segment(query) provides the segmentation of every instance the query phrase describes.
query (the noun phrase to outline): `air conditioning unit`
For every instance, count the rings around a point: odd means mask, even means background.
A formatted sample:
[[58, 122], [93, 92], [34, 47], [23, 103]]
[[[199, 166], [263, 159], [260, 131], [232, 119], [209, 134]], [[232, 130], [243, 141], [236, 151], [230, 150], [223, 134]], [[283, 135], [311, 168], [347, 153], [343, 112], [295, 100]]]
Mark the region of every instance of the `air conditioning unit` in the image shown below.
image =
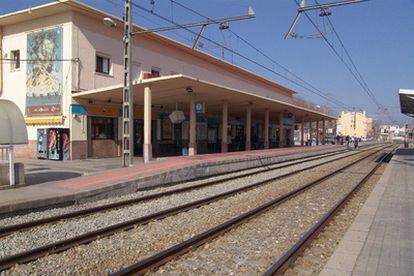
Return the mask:
[[176, 110], [172, 112], [169, 116], [170, 119], [173, 124], [178, 124], [184, 121], [185, 120], [185, 116], [183, 112], [183, 111]]

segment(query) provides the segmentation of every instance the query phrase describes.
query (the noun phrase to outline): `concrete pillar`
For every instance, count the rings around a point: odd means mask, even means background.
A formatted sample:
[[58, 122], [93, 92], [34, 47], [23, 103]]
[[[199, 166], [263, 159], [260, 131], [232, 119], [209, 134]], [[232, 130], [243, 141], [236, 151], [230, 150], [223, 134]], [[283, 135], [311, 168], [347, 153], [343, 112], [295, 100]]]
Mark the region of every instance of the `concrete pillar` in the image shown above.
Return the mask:
[[152, 153], [151, 132], [151, 127], [152, 99], [151, 90], [150, 86], [146, 86], [144, 89], [144, 136], [143, 155], [144, 163], [148, 163], [152, 158]]
[[269, 111], [270, 110], [266, 109], [265, 112], [264, 135], [264, 147], [265, 149], [269, 149]]
[[279, 118], [279, 147], [283, 147], [285, 144], [284, 134], [283, 119], [284, 115], [283, 112], [281, 112]]
[[290, 131], [290, 135], [289, 139], [290, 141], [290, 145], [288, 146], [294, 146], [294, 139], [295, 123], [295, 117], [293, 114], [292, 117], [293, 123]]
[[228, 104], [226, 101], [224, 104], [223, 102], [222, 119], [222, 137], [221, 152], [225, 153], [228, 152], [228, 140], [227, 142], [228, 136], [228, 128], [227, 130], [228, 124]]
[[316, 123], [316, 145], [319, 145], [319, 120], [317, 120]]
[[309, 141], [308, 145], [311, 146], [311, 140], [312, 142], [311, 138], [312, 126], [312, 121], [309, 121], [308, 124], [308, 132], [309, 136], [308, 143]]
[[337, 135], [337, 121], [336, 120], [332, 120], [333, 130], [333, 134], [335, 138]]
[[248, 104], [246, 112], [246, 125], [245, 134], [246, 134], [245, 149], [246, 151], [251, 150], [251, 119], [252, 105], [250, 104]]
[[193, 156], [197, 154], [196, 132], [196, 122], [195, 103], [195, 97], [194, 93], [190, 93], [190, 113], [189, 140], [189, 156]]
[[325, 145], [326, 143], [326, 128], [325, 121], [323, 118], [322, 123], [322, 144]]
[[301, 127], [301, 138], [300, 143], [301, 141], [301, 146], [304, 146], [304, 136], [305, 120], [303, 116], [302, 118], [301, 125], [300, 129]]

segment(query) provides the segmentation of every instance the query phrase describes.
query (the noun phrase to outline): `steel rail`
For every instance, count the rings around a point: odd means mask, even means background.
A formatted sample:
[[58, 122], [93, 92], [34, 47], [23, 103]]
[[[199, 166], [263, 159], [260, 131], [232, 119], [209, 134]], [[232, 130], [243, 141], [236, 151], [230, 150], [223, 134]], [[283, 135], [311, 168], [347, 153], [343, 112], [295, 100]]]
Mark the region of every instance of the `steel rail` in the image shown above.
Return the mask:
[[227, 221], [180, 243], [159, 252], [153, 255], [112, 274], [112, 276], [135, 275], [141, 275], [156, 267], [163, 265], [171, 259], [186, 253], [192, 249], [201, 245], [207, 242], [237, 226], [263, 213], [281, 203], [303, 192], [311, 187], [321, 183], [348, 168], [374, 155], [384, 149], [383, 148], [365, 156], [330, 173], [306, 184], [303, 186], [280, 196], [241, 215]]
[[[24, 263], [35, 260], [48, 254], [58, 253], [79, 245], [89, 243], [100, 238], [108, 236], [120, 231], [130, 229], [137, 225], [145, 224], [153, 220], [160, 219], [186, 211], [214, 202], [265, 184], [270, 182], [288, 177], [298, 173], [304, 171], [329, 163], [358, 154], [365, 153], [367, 150], [340, 157], [314, 165], [292, 172], [265, 180], [246, 186], [209, 197], [167, 209], [151, 214], [112, 225], [107, 227], [103, 228], [70, 238], [25, 251], [16, 254], [10, 255], [0, 259], [0, 271], [10, 268], [15, 264]], [[369, 150], [373, 150], [378, 147], [375, 147]], [[377, 151], [380, 151], [384, 148], [382, 148]]]
[[324, 227], [333, 219], [336, 214], [348, 201], [361, 186], [368, 181], [368, 180], [377, 170], [392, 154], [395, 148], [386, 154], [381, 156], [381, 159], [367, 175], [361, 180], [342, 198], [314, 225], [300, 238], [298, 242], [297, 242], [278, 260], [264, 273], [265, 276], [276, 275], [282, 275], [296, 260], [303, 252], [306, 248], [311, 243], [313, 239], [317, 237], [320, 232], [323, 231]]
[[[240, 175], [236, 175], [199, 184], [189, 186], [168, 191], [156, 193], [144, 196], [98, 206], [53, 216], [22, 223], [6, 226], [0, 228], [0, 237], [4, 237], [13, 233], [46, 224], [57, 222], [61, 220], [74, 218], [89, 215], [96, 213], [115, 209], [147, 201], [156, 199], [174, 194], [178, 194], [219, 184], [219, 183], [253, 175], [259, 173], [266, 172], [300, 164], [316, 160], [322, 157], [328, 157], [348, 152], [347, 148], [341, 150], [332, 152], [313, 155], [306, 157], [300, 157], [288, 160], [280, 161], [261, 165], [262, 170], [250, 172]], [[239, 173], [239, 172], [252, 170], [256, 168], [251, 168], [249, 169], [243, 169], [228, 173], [220, 174], [222, 175]], [[294, 162], [296, 163], [282, 165], [275, 168], [264, 168], [267, 167], [290, 162]], [[199, 179], [191, 180], [192, 181], [196, 181]], [[300, 160], [302, 161], [295, 162], [295, 161]]]

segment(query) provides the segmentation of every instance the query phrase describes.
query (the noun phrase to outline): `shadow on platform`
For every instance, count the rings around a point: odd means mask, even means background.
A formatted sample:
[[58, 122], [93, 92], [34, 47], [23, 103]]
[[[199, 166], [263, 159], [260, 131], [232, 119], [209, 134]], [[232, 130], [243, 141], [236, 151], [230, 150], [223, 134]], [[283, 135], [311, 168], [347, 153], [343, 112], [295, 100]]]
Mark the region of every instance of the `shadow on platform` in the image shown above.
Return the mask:
[[69, 179], [78, 177], [82, 175], [81, 173], [71, 172], [63, 172], [58, 171], [54, 172], [43, 172], [26, 174], [25, 177], [25, 184], [28, 185], [32, 185], [39, 184], [51, 181], [57, 181]]
[[401, 149], [397, 149], [394, 155], [414, 155], [414, 148], [399, 148]]

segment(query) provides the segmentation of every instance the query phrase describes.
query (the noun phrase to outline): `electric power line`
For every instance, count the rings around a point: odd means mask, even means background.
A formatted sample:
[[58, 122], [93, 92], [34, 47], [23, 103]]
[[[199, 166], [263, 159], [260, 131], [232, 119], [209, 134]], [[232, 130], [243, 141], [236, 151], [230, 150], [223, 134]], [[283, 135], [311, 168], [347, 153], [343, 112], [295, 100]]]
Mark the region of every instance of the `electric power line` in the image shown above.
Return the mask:
[[[311, 18], [306, 11], [303, 11], [303, 12], [307, 18], [318, 32], [319, 32], [324, 40], [335, 54], [342, 62], [362, 88], [363, 90], [371, 99], [377, 106], [380, 110], [385, 110], [375, 97], [375, 95], [369, 90], [368, 90], [363, 81], [362, 82], [352, 69], [345, 61], [332, 44], [323, 33], [317, 25]], [[299, 8], [300, 8], [300, 4], [299, 4], [298, 0], [294, 0], [294, 1]], [[389, 115], [388, 116], [391, 121], [394, 121]], [[343, 48], [346, 53], [348, 51], [344, 48]]]
[[[333, 31], [345, 53], [355, 70], [358, 76], [359, 76], [367, 91], [372, 97], [372, 98], [380, 110], [383, 110], [387, 117], [392, 121], [394, 121], [390, 114], [388, 114], [387, 110], [376, 98], [374, 94], [361, 74], [354, 62], [349, 52], [345, 46], [341, 38], [336, 30], [328, 15], [327, 20], [331, 27]], [[320, 5], [319, 4], [317, 0], [315, 0], [316, 4]]]
[[[228, 51], [233, 54], [242, 58], [256, 65], [257, 66], [262, 68], [296, 85], [313, 93], [316, 93], [307, 87], [296, 81], [291, 79], [276, 71], [238, 52], [232, 49], [213, 40], [202, 35], [200, 37], [211, 43], [220, 47]], [[132, 5], [140, 9], [161, 19], [165, 21], [173, 24], [195, 35], [198, 35], [198, 33], [184, 27], [178, 23], [165, 17], [146, 8], [137, 4], [132, 3]], [[324, 95], [317, 94], [321, 97], [328, 101], [338, 105], [343, 106], [340, 104], [335, 102], [331, 99]]]
[[[232, 30], [228, 29], [229, 33], [230, 32], [240, 40], [266, 58], [274, 64], [275, 64], [287, 72], [307, 85], [319, 93], [312, 92], [317, 95], [320, 96], [319, 92], [320, 93], [327, 97], [336, 102], [336, 104], [339, 104], [347, 109], [352, 109], [354, 108], [328, 95], [300, 77], [296, 74], [280, 63], [275, 60], [248, 41]], [[179, 2], [174, 0], [170, 0], [172, 4], [173, 3], [185, 9], [206, 19], [214, 22], [214, 19], [211, 18], [187, 6], [186, 6]]]

